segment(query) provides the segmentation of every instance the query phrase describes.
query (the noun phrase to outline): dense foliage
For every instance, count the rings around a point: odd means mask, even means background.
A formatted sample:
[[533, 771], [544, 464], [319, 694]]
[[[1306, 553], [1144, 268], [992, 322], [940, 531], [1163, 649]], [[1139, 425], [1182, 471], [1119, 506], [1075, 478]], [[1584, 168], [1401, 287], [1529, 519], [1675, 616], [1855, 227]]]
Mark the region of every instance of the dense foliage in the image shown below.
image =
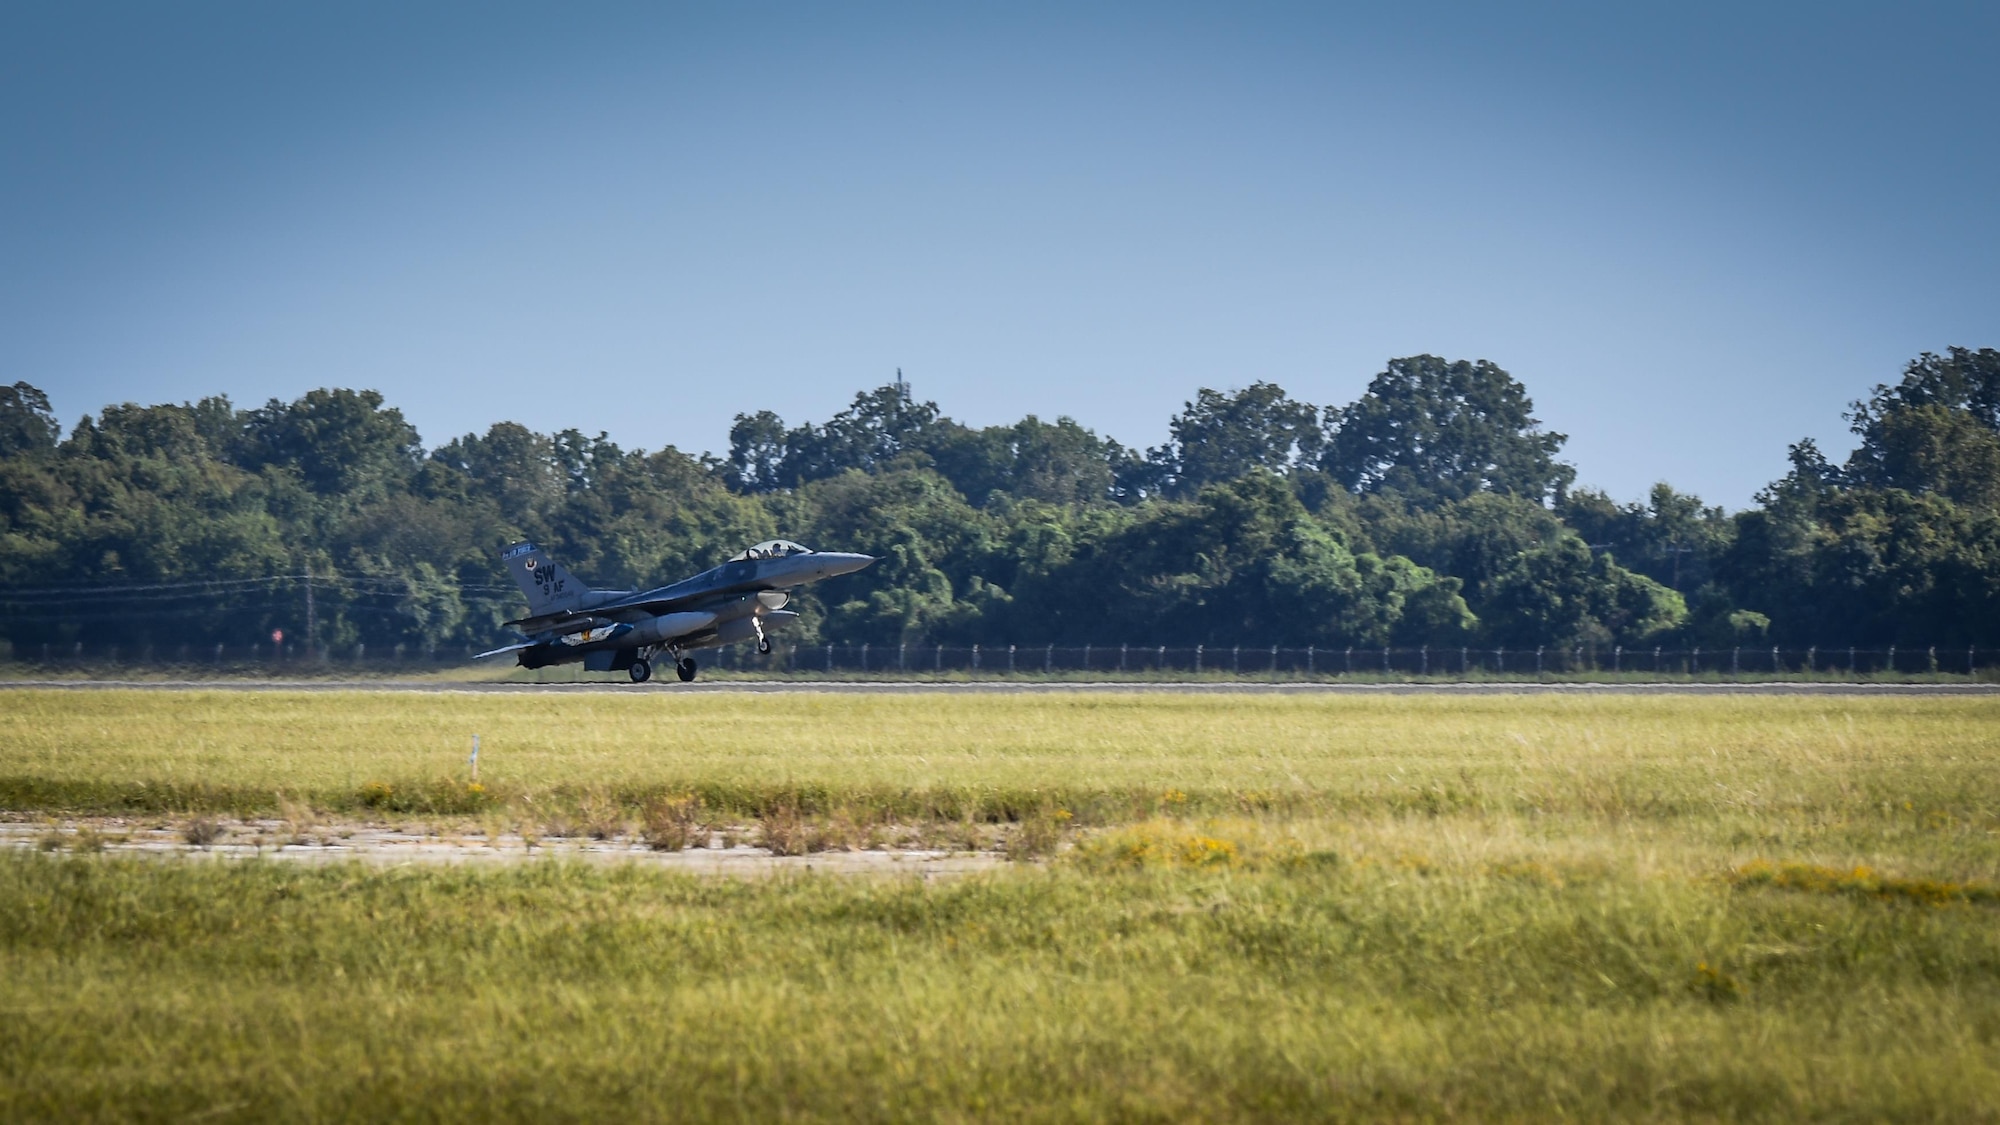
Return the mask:
[[1261, 644], [1989, 644], [2000, 635], [2000, 351], [1955, 349], [1921, 356], [1849, 413], [1860, 447], [1838, 467], [1806, 440], [1791, 449], [1792, 471], [1733, 516], [1660, 483], [1642, 505], [1574, 487], [1575, 469], [1558, 459], [1565, 437], [1540, 428], [1525, 388], [1498, 366], [1422, 356], [1392, 360], [1356, 403], [1321, 409], [1263, 381], [1229, 393], [1203, 389], [1171, 422], [1164, 446], [1135, 451], [1064, 418], [969, 428], [895, 384], [864, 393], [826, 423], [791, 426], [771, 411], [737, 416], [726, 458], [633, 450], [570, 429], [550, 436], [507, 421], [427, 450], [414, 428], [376, 392], [329, 388], [246, 411], [219, 397], [188, 404], [110, 406], [63, 434], [43, 392], [23, 382], [0, 388], [0, 584], [8, 592], [0, 625], [14, 642], [250, 643], [278, 628], [303, 633], [308, 589], [321, 645], [463, 645], [495, 641], [520, 605], [495, 558], [500, 546], [528, 536], [601, 586], [634, 586], [680, 578], [773, 535], [884, 556], [880, 565], [809, 595], [804, 638], [855, 642]]

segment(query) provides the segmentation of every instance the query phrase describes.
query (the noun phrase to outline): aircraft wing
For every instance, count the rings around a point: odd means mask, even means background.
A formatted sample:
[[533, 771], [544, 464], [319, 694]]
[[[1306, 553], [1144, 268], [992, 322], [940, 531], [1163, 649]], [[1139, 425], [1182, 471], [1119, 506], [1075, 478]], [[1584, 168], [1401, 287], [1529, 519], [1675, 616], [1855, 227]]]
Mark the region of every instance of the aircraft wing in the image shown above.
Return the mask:
[[589, 612], [566, 611], [561, 613], [543, 615], [508, 621], [503, 623], [532, 635], [552, 633], [562, 635], [615, 624], [612, 620], [598, 616], [597, 611], [607, 607], [595, 607]]
[[[588, 613], [576, 616], [574, 620], [580, 622], [590, 622], [590, 615], [635, 610], [657, 615], [671, 612], [681, 604], [704, 596], [712, 591], [686, 591], [670, 594], [665, 591], [673, 589], [669, 587], [661, 590], [650, 591], [591, 607]], [[544, 622], [548, 619], [530, 619], [520, 623], [512, 623], [528, 632], [538, 631], [528, 627], [534, 624], [544, 630], [558, 626]], [[566, 619], [560, 626], [565, 633], [591, 627], [591, 624], [572, 624]], [[610, 619], [598, 619], [594, 624], [612, 624]]]

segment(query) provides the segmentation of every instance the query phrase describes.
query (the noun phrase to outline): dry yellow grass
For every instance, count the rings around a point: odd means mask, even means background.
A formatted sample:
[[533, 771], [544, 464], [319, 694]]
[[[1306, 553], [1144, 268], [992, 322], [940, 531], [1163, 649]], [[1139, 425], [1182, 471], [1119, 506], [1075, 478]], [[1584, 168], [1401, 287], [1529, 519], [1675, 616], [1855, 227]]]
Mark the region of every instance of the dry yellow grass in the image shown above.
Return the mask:
[[[541, 862], [490, 871], [329, 869], [18, 853], [0, 867], [0, 1117], [824, 1119], [1996, 1119], [2000, 1084], [2000, 700], [1877, 698], [506, 695], [16, 692], [0, 717], [0, 805], [177, 809], [266, 806], [296, 824], [331, 815], [395, 816], [410, 795], [544, 809], [577, 826], [623, 818], [673, 839], [675, 801], [793, 816], [1012, 817], [1050, 860], [946, 885], [820, 877], [739, 883]], [[464, 785], [471, 734], [481, 734], [483, 795]]]
[[441, 695], [376, 692], [281, 693], [8, 691], [0, 718], [0, 801], [108, 786], [176, 792], [287, 793], [336, 802], [374, 782], [395, 786], [464, 777], [472, 735], [482, 737], [482, 781], [509, 791], [645, 790], [677, 784], [753, 792], [784, 785], [814, 794], [948, 791], [1183, 794], [1191, 811], [1302, 799], [1354, 809], [1708, 813], [1909, 804], [1943, 816], [1980, 816], [2000, 762], [2000, 700], [1986, 698], [1401, 696], [1373, 698], [1117, 695], [956, 696], [880, 695]]

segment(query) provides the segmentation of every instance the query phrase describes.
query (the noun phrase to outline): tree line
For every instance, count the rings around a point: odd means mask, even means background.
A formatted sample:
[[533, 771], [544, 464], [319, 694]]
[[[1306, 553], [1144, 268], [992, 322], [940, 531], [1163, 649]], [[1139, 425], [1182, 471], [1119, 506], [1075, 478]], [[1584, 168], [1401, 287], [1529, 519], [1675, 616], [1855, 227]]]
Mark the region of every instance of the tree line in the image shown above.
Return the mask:
[[2000, 351], [1955, 349], [1919, 356], [1847, 414], [1860, 446], [1838, 466], [1807, 440], [1790, 447], [1791, 470], [1733, 515], [1662, 483], [1640, 504], [1581, 487], [1521, 383], [1495, 364], [1420, 356], [1391, 360], [1353, 404], [1315, 407], [1267, 381], [1228, 391], [1203, 389], [1171, 419], [1163, 446], [1130, 449], [1065, 417], [978, 428], [956, 422], [899, 382], [862, 393], [829, 420], [791, 425], [771, 411], [737, 415], [725, 457], [630, 449], [574, 429], [546, 435], [510, 421], [431, 447], [377, 391], [328, 389], [246, 410], [219, 396], [192, 403], [109, 406], [63, 433], [44, 393], [23, 381], [0, 389], [0, 627], [18, 648], [38, 643], [245, 644], [308, 627], [322, 646], [460, 646], [493, 643], [522, 606], [496, 559], [503, 544], [531, 537], [596, 584], [639, 588], [700, 571], [752, 542], [777, 537], [883, 556], [878, 566], [807, 594], [803, 643], [1542, 646], [1991, 644], [2000, 634]]

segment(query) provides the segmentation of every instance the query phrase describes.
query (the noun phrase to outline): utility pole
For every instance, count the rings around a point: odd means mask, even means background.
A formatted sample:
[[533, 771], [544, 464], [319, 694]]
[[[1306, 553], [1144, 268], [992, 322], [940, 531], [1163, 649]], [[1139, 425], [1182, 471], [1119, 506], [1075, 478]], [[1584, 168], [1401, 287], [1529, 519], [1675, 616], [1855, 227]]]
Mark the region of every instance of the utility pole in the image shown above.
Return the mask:
[[313, 578], [309, 562], [305, 568], [307, 624], [307, 656], [310, 660], [316, 653], [316, 611], [314, 599]]
[[1672, 555], [1673, 561], [1672, 577], [1669, 587], [1679, 592], [1681, 561], [1683, 555], [1694, 552], [1694, 548], [1681, 546], [1677, 540], [1665, 550]]

